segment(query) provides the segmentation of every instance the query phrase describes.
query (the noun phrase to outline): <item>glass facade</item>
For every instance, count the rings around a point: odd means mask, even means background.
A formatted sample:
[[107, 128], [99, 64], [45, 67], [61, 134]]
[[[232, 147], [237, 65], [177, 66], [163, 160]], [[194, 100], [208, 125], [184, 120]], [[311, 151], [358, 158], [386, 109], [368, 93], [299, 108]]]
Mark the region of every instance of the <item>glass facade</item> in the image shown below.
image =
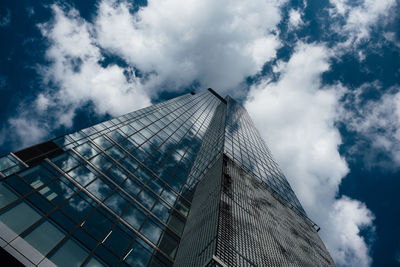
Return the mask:
[[[230, 97], [223, 99], [211, 89], [198, 93], [190, 93], [119, 117], [41, 144], [8, 155], [0, 158], [0, 244], [5, 251], [27, 266], [172, 266], [177, 260], [177, 254], [183, 254], [182, 239], [191, 240], [194, 233], [185, 234], [193, 223], [188, 223], [189, 214], [201, 213], [201, 208], [191, 209], [196, 205], [195, 200], [202, 187], [207, 192], [212, 189], [209, 185], [215, 183], [214, 189], [222, 185], [222, 158], [228, 158], [257, 180], [266, 189], [312, 226], [290, 186], [272, 158], [269, 151], [251, 121], [246, 111]], [[218, 211], [214, 213], [214, 220], [208, 220], [209, 230], [222, 225]], [[198, 186], [202, 181], [215, 179], [206, 186]], [[216, 255], [215, 250], [210, 250], [211, 256]], [[218, 161], [220, 168], [215, 170]]]

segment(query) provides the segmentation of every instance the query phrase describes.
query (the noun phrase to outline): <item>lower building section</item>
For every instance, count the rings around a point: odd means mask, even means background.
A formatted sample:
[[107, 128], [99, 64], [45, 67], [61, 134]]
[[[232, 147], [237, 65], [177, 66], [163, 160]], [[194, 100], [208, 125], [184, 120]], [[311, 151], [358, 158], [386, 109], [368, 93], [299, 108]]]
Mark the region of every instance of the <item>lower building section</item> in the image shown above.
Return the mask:
[[[185, 229], [175, 263], [176, 266], [336, 266], [317, 233], [311, 224], [273, 196], [261, 183], [238, 166], [229, 158], [224, 156], [210, 169], [198, 186], [195, 193], [193, 203], [199, 203], [192, 206]], [[215, 220], [219, 221], [214, 225]]]

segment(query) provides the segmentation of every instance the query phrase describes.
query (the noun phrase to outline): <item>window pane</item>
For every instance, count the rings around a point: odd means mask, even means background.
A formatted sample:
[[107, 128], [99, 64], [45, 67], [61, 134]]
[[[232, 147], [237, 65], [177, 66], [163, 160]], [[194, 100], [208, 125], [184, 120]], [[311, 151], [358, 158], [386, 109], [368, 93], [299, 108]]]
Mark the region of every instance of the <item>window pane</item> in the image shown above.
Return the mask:
[[40, 252], [45, 255], [59, 242], [64, 238], [65, 234], [57, 227], [48, 221], [45, 221], [42, 223], [25, 237], [23, 238]]
[[162, 231], [161, 226], [152, 219], [150, 218], [148, 218], [144, 224], [140, 232], [145, 236], [151, 241], [155, 244], [157, 244], [157, 242], [160, 236]]
[[125, 260], [130, 266], [135, 266], [142, 267], [147, 266], [147, 262], [149, 261], [151, 254], [151, 252], [147, 250], [137, 242], [135, 242], [131, 248], [128, 255]]
[[157, 197], [151, 192], [148, 189], [144, 188], [137, 198], [143, 206], [150, 210], [155, 202]]
[[85, 186], [95, 179], [98, 174], [95, 170], [88, 165], [82, 165], [70, 171], [68, 174], [75, 180], [80, 184], [83, 186]]
[[113, 167], [109, 169], [106, 173], [108, 177], [109, 177], [115, 182], [118, 184], [119, 184], [123, 181], [128, 177], [128, 175], [123, 169], [118, 166], [113, 166]]
[[41, 215], [27, 204], [24, 201], [18, 204], [7, 210], [2, 214], [0, 216], [0, 220], [15, 232], [19, 234], [39, 219]]
[[174, 203], [177, 197], [176, 193], [174, 192], [170, 189], [166, 187], [162, 194], [161, 195], [169, 204], [174, 205]]
[[52, 159], [52, 162], [56, 165], [63, 170], [67, 172], [68, 171], [79, 164], [80, 162], [75, 155], [71, 152], [67, 152], [65, 153], [60, 155]]
[[18, 199], [17, 195], [6, 185], [2, 183], [0, 185], [0, 208], [2, 208], [4, 207], [10, 203]]
[[182, 234], [185, 225], [185, 221], [183, 217], [179, 215], [175, 210], [171, 215], [168, 223], [171, 227], [173, 229], [179, 234]]
[[142, 186], [136, 179], [132, 178], [128, 178], [121, 186], [124, 190], [128, 192], [131, 196], [136, 196], [137, 192], [138, 193]]
[[124, 157], [125, 154], [123, 150], [116, 146], [114, 146], [110, 148], [106, 151], [114, 160], [118, 161], [123, 157]]
[[31, 168], [23, 172], [18, 174], [21, 177], [29, 184], [35, 189], [41, 186], [49, 181], [56, 176], [48, 170], [42, 166], [41, 165], [37, 165], [37, 166]]
[[146, 212], [141, 208], [135, 205], [132, 205], [123, 216], [123, 219], [127, 221], [128, 223], [134, 227], [134, 228], [139, 229], [144, 220], [146, 216]]
[[105, 264], [101, 263], [99, 259], [97, 259], [94, 257], [92, 257], [85, 266], [90, 267], [99, 267], [106, 266]]
[[101, 151], [89, 142], [87, 142], [75, 148], [75, 150], [79, 153], [84, 157], [87, 159], [91, 158], [96, 155]]
[[155, 215], [161, 220], [164, 222], [168, 219], [169, 213], [170, 208], [161, 200], [159, 200], [154, 206], [152, 211], [154, 215]]
[[174, 258], [176, 254], [177, 249], [179, 244], [179, 238], [174, 235], [175, 234], [168, 232], [170, 231], [165, 231], [160, 241], [159, 248], [168, 255], [172, 258]]
[[100, 210], [96, 210], [86, 221], [83, 227], [90, 233], [98, 240], [102, 240], [109, 231], [111, 227], [113, 222], [109, 218], [105, 216], [106, 211], [100, 212]]
[[117, 214], [120, 215], [126, 208], [129, 204], [130, 201], [126, 195], [122, 193], [116, 192], [114, 192], [105, 202], [105, 204]]
[[86, 189], [99, 199], [101, 201], [109, 195], [112, 190], [109, 185], [108, 185], [101, 179], [99, 178], [86, 187]]
[[121, 134], [118, 130], [114, 130], [114, 131], [108, 133], [108, 134], [114, 141], [119, 142], [125, 139], [126, 138], [122, 135]]
[[159, 179], [155, 178], [153, 178], [148, 184], [151, 189], [158, 194], [160, 194], [162, 190], [164, 185]]
[[7, 156], [3, 156], [5, 157], [0, 158], [0, 171], [4, 170], [16, 164], [11, 158], [12, 157]]
[[104, 171], [106, 170], [114, 164], [114, 163], [109, 157], [104, 154], [98, 154], [100, 155], [96, 156], [89, 161], [99, 169], [102, 171]]
[[112, 232], [108, 237], [104, 243], [104, 245], [111, 249], [114, 252], [120, 257], [122, 257], [127, 251], [127, 249], [132, 239], [132, 235], [130, 235], [117, 226], [117, 227], [113, 228]]
[[82, 247], [79, 243], [72, 239], [68, 239], [50, 258], [50, 260], [54, 262], [57, 266], [66, 266], [70, 267], [75, 266], [80, 266], [83, 261], [85, 260], [88, 255], [88, 253], [86, 249]]
[[61, 207], [62, 210], [78, 223], [80, 223], [87, 215], [93, 208], [93, 206], [92, 206], [79, 195], [76, 195], [70, 199], [66, 204]]
[[99, 137], [93, 140], [97, 145], [104, 149], [105, 149], [111, 146], [112, 145], [111, 141], [109, 141], [106, 137], [102, 136]]
[[119, 144], [128, 151], [130, 152], [134, 150], [135, 148], [136, 150], [136, 147], [132, 142], [127, 139], [123, 141]]
[[134, 174], [135, 176], [145, 183], [146, 182], [153, 176], [148, 170], [143, 167], [139, 167], [141, 168], [138, 168]]

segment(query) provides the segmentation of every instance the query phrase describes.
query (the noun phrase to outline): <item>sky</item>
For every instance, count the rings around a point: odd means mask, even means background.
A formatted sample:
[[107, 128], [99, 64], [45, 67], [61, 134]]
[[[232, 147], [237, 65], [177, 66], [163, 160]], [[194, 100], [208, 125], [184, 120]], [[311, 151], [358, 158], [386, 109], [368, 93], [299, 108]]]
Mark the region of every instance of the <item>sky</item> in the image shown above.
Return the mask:
[[16, 1], [0, 0], [0, 151], [2, 155], [94, 124], [178, 95], [211, 87], [223, 96], [229, 94], [245, 106], [310, 218], [321, 227], [320, 235], [338, 266], [400, 266], [400, 92], [400, 2], [395, 0], [250, 0], [246, 1], [232, 0], [178, 0], [130, 1], [124, 0]]

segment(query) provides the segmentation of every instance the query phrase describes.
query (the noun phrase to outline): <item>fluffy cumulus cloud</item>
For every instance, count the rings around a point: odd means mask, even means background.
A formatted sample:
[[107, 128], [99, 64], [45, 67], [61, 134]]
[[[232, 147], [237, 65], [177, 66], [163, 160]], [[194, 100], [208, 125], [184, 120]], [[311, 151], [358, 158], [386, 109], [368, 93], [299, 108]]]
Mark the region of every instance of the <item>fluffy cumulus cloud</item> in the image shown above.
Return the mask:
[[[165, 90], [178, 90], [195, 84], [202, 88], [207, 87], [218, 88], [222, 93], [229, 91], [236, 96], [243, 96], [244, 91], [235, 89], [244, 83], [248, 76], [257, 74], [265, 63], [275, 58], [276, 52], [281, 45], [278, 35], [277, 25], [281, 20], [280, 8], [286, 0], [275, 0], [267, 1], [255, 0], [248, 2], [238, 1], [179, 1], [175, 0], [159, 1], [149, 1], [147, 6], [133, 13], [131, 4], [127, 1], [104, 0], [99, 2], [93, 22], [85, 21], [76, 9], [55, 4], [51, 7], [53, 14], [52, 20], [38, 26], [49, 45], [45, 55], [50, 64], [39, 68], [46, 90], [39, 93], [36, 100], [26, 108], [35, 113], [23, 113], [14, 120], [32, 120], [42, 116], [51, 116], [46, 120], [53, 122], [42, 126], [39, 120], [34, 124], [45, 128], [62, 126], [71, 127], [77, 109], [88, 103], [92, 103], [96, 113], [116, 116], [150, 104], [150, 99]], [[120, 58], [126, 67], [115, 64], [108, 64], [105, 55]], [[20, 128], [21, 137], [26, 137]], [[36, 138], [29, 143], [37, 142]]]
[[368, 40], [370, 36], [371, 30], [374, 27], [379, 23], [385, 23], [391, 18], [391, 11], [394, 12], [396, 4], [396, 0], [383, 0], [379, 1], [369, 0], [356, 1], [356, 2], [348, 0], [330, 0], [331, 7], [330, 12], [331, 16], [341, 18], [339, 24], [333, 24], [335, 31], [345, 37], [345, 42], [340, 45], [347, 47], [359, 44], [360, 42]]
[[383, 94], [382, 98], [365, 100], [364, 94], [373, 88], [375, 90], [382, 89], [378, 82], [364, 84], [346, 95], [342, 120], [350, 131], [355, 132], [359, 137], [350, 151], [351, 155], [364, 158], [365, 166], [370, 167], [374, 167], [378, 166], [394, 170], [400, 168], [400, 88], [396, 87], [390, 88], [389, 93]]
[[289, 12], [289, 28], [293, 30], [298, 28], [304, 24], [304, 23], [301, 17], [302, 17], [303, 14], [302, 13], [300, 10], [292, 9]]
[[[59, 104], [63, 107], [78, 107], [88, 101], [92, 101], [97, 112], [103, 114], [107, 112], [113, 116], [134, 110], [150, 103], [148, 98], [141, 85], [140, 80], [136, 78], [133, 71], [128, 68], [122, 68], [116, 65], [109, 65], [105, 67], [100, 64], [103, 58], [92, 32], [92, 26], [79, 17], [78, 12], [74, 9], [65, 12], [55, 5], [52, 7], [54, 14], [54, 21], [40, 26], [42, 33], [50, 42], [50, 46], [46, 53], [46, 58], [51, 62], [49, 66], [42, 69], [44, 80], [47, 84], [54, 83], [57, 89], [44, 94], [40, 94], [36, 102], [39, 109], [45, 109], [50, 105]], [[67, 125], [71, 124], [71, 118], [66, 118], [61, 122]]]
[[142, 71], [150, 74], [149, 90], [157, 90], [163, 83], [164, 89], [175, 90], [187, 86], [196, 81], [203, 87], [209, 87], [218, 88], [223, 93], [238, 87], [244, 80], [248, 76], [256, 74], [262, 67], [264, 63], [275, 57], [276, 51], [280, 44], [277, 34], [276, 25], [280, 22], [281, 18], [279, 7], [285, 2], [280, 0], [264, 1], [214, 1], [210, 0], [202, 1], [191, 0], [185, 1], [172, 0], [162, 1], [157, 0], [148, 2], [148, 6], [131, 15], [129, 11], [129, 4], [125, 2], [117, 3], [110, 1], [104, 1], [100, 4], [97, 18], [95, 23], [98, 40], [101, 46], [117, 54]]
[[[134, 13], [129, 1], [101, 0], [90, 23], [82, 18], [76, 9], [52, 5], [53, 19], [38, 26], [49, 45], [45, 55], [50, 64], [39, 68], [45, 90], [38, 93], [34, 101], [20, 109], [29, 110], [8, 121], [9, 125], [25, 143], [34, 143], [44, 138], [49, 129], [60, 126], [71, 127], [77, 109], [91, 103], [96, 113], [115, 116], [150, 104], [150, 99], [165, 90], [180, 90], [194, 84], [201, 88], [210, 87], [216, 88], [221, 94], [229, 93], [234, 97], [245, 97], [246, 77], [258, 75], [265, 63], [274, 62], [278, 49], [284, 44], [279, 38], [278, 24], [282, 21], [281, 8], [286, 4], [286, 0], [263, 0], [241, 1], [237, 0], [203, 1], [154, 0]], [[347, 91], [339, 84], [327, 87], [321, 84], [321, 74], [329, 69], [329, 59], [335, 55], [333, 51], [320, 44], [309, 44], [299, 41], [290, 60], [276, 62], [274, 70], [277, 80], [262, 79], [251, 87], [245, 105], [261, 133], [273, 152], [310, 217], [322, 227], [321, 235], [336, 262], [342, 266], [368, 266], [371, 262], [368, 245], [359, 232], [365, 227], [372, 228], [373, 216], [363, 203], [346, 197], [336, 198], [341, 181], [348, 172], [346, 161], [339, 154], [338, 147], [341, 143], [341, 137], [335, 125], [341, 111], [339, 101]], [[348, 0], [331, 0], [331, 16], [344, 19], [336, 30], [345, 37], [346, 41], [342, 48], [369, 38], [369, 30], [394, 4], [394, 0], [375, 1], [363, 0], [360, 5], [352, 6]], [[348, 120], [359, 133], [370, 130], [367, 122], [386, 111], [372, 103], [372, 111], [361, 115], [364, 126]], [[302, 19], [303, 10], [291, 8], [288, 15], [289, 31], [305, 25]], [[114, 64], [109, 58], [117, 58], [126, 64]], [[392, 99], [391, 106], [398, 112], [397, 102]], [[389, 139], [398, 138], [398, 132], [393, 132]], [[388, 140], [381, 140], [381, 145], [385, 145]]]
[[[368, 266], [371, 260], [368, 251], [368, 246], [360, 235], [360, 230], [364, 227], [371, 226], [373, 217], [370, 211], [360, 202], [344, 197], [336, 200], [339, 185], [344, 176], [349, 172], [346, 162], [339, 154], [338, 147], [341, 143], [341, 137], [335, 125], [340, 107], [339, 102], [345, 90], [340, 84], [329, 87], [321, 86], [321, 74], [329, 69], [329, 60], [331, 52], [321, 45], [298, 42], [295, 51], [288, 62], [278, 62], [274, 72], [280, 73], [277, 81], [265, 79], [251, 87], [245, 106], [254, 120], [257, 127], [270, 147], [308, 214], [314, 220], [322, 227], [321, 236], [337, 263], [342, 266]], [[347, 218], [341, 220], [337, 218]]]

